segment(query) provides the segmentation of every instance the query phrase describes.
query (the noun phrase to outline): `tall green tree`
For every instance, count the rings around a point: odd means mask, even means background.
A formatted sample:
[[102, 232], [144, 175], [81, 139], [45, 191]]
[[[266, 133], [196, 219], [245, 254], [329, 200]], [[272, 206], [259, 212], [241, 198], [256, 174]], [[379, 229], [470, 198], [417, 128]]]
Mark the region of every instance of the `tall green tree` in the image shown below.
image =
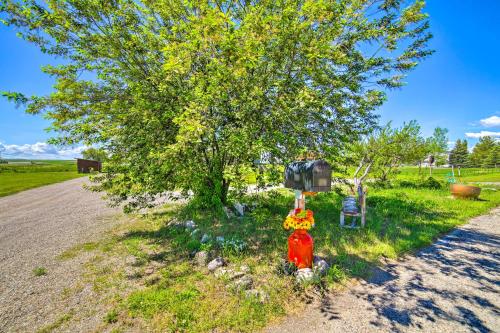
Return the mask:
[[490, 151], [487, 156], [485, 161], [484, 166], [490, 168], [497, 168], [497, 167], [500, 162], [500, 144], [499, 142], [495, 142], [495, 144]]
[[98, 189], [107, 191], [110, 198], [116, 202], [126, 201], [129, 208], [144, 206], [159, 193], [176, 188], [195, 192], [194, 201], [209, 206], [226, 203], [229, 186], [242, 178], [242, 168], [265, 155], [271, 163], [289, 161], [305, 150], [315, 151], [333, 161], [342, 153], [347, 143], [370, 131], [377, 120], [373, 112], [385, 99], [385, 90], [402, 86], [405, 73], [432, 52], [426, 46], [431, 36], [423, 1], [417, 0], [407, 5], [395, 0], [298, 0], [226, 1], [116, 0], [22, 1], [0, 0], [5, 24], [16, 27], [21, 37], [39, 46], [42, 51], [63, 58], [62, 65], [44, 67], [43, 71], [55, 78], [55, 92], [49, 95], [27, 97], [19, 93], [7, 92], [5, 96], [15, 102], [27, 104], [27, 111], [32, 114], [43, 113], [53, 121], [51, 128], [60, 134], [52, 141], [63, 145], [82, 142], [88, 145], [98, 144], [109, 152], [108, 173], [98, 178]]
[[466, 140], [462, 140], [458, 139], [457, 140], [454, 147], [450, 153], [449, 160], [449, 164], [458, 167], [465, 167], [469, 165], [469, 159], [468, 144]]
[[495, 148], [496, 144], [492, 137], [488, 136], [480, 138], [478, 143], [474, 147], [470, 156], [470, 160], [471, 166], [476, 167], [488, 167], [488, 160], [489, 156]]

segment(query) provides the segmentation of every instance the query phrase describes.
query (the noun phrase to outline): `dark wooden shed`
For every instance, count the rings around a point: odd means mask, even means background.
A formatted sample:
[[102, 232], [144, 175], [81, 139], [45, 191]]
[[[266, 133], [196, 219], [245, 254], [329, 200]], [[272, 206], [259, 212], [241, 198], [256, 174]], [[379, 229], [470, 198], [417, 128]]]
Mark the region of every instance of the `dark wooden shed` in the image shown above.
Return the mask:
[[80, 173], [89, 173], [93, 171], [101, 172], [101, 162], [93, 160], [81, 159], [77, 159], [77, 171]]

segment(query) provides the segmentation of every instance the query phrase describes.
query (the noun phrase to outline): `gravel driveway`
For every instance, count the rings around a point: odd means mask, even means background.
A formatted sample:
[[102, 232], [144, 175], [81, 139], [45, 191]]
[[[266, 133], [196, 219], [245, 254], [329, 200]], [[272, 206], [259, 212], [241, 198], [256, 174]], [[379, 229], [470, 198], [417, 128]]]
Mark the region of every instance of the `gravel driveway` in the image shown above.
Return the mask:
[[500, 208], [496, 208], [489, 214], [472, 219], [470, 223], [454, 231], [437, 242], [432, 246], [419, 252], [416, 256], [410, 256], [399, 261], [388, 263], [385, 267], [378, 269], [370, 280], [340, 294], [326, 296], [320, 303], [309, 307], [298, 317], [287, 318], [281, 325], [271, 327], [264, 332], [316, 332], [439, 332], [500, 332]]
[[[86, 177], [42, 187], [0, 198], [0, 332], [31, 332], [44, 325], [54, 322], [61, 311], [61, 306], [68, 306], [59, 302], [66, 287], [70, 289], [81, 274], [81, 267], [74, 262], [57, 260], [57, 256], [67, 249], [87, 241], [94, 240], [102, 233], [118, 221], [119, 209], [108, 208], [104, 201], [100, 199], [100, 194], [90, 192], [83, 189], [82, 185], [88, 181]], [[32, 270], [38, 267], [44, 267], [48, 274], [36, 277]]]

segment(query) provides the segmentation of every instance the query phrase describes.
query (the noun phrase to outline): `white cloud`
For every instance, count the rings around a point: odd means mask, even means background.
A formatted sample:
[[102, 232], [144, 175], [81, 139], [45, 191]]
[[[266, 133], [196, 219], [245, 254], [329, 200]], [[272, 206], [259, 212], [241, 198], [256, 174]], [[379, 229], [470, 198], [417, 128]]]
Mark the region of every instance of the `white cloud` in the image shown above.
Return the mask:
[[480, 124], [485, 127], [496, 127], [500, 126], [500, 117], [498, 116], [493, 116], [483, 119], [480, 120]]
[[70, 159], [78, 157], [81, 157], [81, 152], [88, 147], [83, 146], [59, 148], [56, 146], [43, 142], [38, 142], [34, 144], [25, 144], [21, 145], [11, 144], [4, 144], [0, 141], [0, 152], [4, 158], [15, 158], [38, 159]]
[[482, 131], [478, 132], [471, 132], [465, 133], [466, 137], [471, 138], [479, 138], [487, 136], [496, 137], [500, 137], [500, 132]]

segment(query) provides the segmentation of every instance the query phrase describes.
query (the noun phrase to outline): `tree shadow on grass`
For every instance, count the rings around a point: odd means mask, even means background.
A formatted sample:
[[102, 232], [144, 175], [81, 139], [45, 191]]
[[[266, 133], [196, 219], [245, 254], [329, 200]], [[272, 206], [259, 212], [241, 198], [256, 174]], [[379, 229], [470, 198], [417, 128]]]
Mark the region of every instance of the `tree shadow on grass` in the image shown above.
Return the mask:
[[[403, 197], [391, 197], [372, 195], [368, 197], [368, 213], [367, 224], [365, 228], [353, 230], [340, 228], [339, 220], [342, 197], [333, 192], [320, 194], [308, 200], [307, 207], [315, 212], [316, 226], [310, 231], [315, 243], [315, 253], [320, 254], [332, 263], [338, 263], [349, 276], [366, 277], [366, 266], [378, 265], [378, 257], [384, 253], [376, 253], [369, 258], [352, 252], [353, 245], [368, 249], [383, 241], [400, 253], [427, 245], [437, 236], [451, 228], [442, 221], [454, 217], [453, 213], [440, 211], [428, 203], [413, 200]], [[221, 235], [226, 239], [238, 239], [248, 244], [245, 255], [267, 257], [273, 260], [286, 256], [287, 239], [291, 232], [283, 229], [282, 224], [284, 219], [293, 206], [293, 197], [292, 193], [272, 192], [262, 196], [246, 197], [247, 202], [256, 204], [256, 208], [243, 217], [228, 218], [206, 211], [194, 209], [188, 205], [180, 205], [172, 211], [157, 211], [150, 214], [148, 218], [160, 222], [158, 228], [154, 229], [135, 230], [124, 235], [122, 240], [137, 238], [151, 244], [163, 244], [176, 249], [177, 255], [187, 257], [201, 247], [200, 239], [203, 234], [210, 235], [212, 240]], [[169, 222], [174, 219], [181, 221], [192, 219], [197, 223], [199, 231], [196, 237], [190, 236], [190, 231], [180, 227], [173, 227]], [[352, 260], [356, 256], [357, 260]]]

